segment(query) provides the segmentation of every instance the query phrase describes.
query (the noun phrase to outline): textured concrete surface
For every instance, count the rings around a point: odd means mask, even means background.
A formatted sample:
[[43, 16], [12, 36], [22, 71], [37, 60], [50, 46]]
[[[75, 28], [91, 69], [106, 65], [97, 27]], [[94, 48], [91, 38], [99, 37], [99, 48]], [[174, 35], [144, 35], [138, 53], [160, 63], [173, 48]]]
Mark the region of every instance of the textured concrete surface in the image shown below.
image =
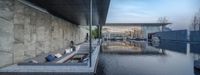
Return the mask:
[[76, 25], [54, 16], [48, 13], [40, 11], [34, 8], [20, 2], [16, 0], [0, 0], [0, 59], [1, 59], [0, 63], [0, 67], [1, 67], [19, 62], [28, 58], [31, 58], [37, 55], [42, 53], [46, 53], [50, 51], [56, 50], [68, 47], [71, 40], [75, 41], [75, 43], [80, 43], [84, 41], [87, 30], [83, 27], [79, 25]]

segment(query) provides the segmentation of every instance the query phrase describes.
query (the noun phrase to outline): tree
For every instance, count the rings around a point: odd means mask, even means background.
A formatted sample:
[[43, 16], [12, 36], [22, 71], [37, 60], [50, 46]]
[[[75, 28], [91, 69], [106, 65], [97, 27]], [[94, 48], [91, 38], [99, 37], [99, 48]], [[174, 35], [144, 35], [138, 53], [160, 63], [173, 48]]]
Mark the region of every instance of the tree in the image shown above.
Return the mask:
[[[167, 23], [168, 21], [166, 17], [160, 17], [158, 20], [159, 23]], [[163, 28], [161, 29], [162, 31], [166, 28], [165, 25], [160, 26]]]
[[158, 22], [161, 23], [167, 23], [168, 21], [166, 17], [160, 17], [159, 19], [158, 17]]
[[199, 30], [200, 30], [200, 9], [194, 16], [193, 20], [192, 21], [192, 26], [191, 24], [192, 28], [191, 26], [192, 30], [196, 31]]
[[198, 25], [200, 31], [200, 8], [199, 11], [197, 15], [198, 15]]
[[96, 29], [92, 30], [92, 37], [95, 38], [99, 38], [99, 29], [98, 28], [94, 28]]
[[195, 15], [193, 20], [192, 23], [192, 30], [196, 31], [197, 30], [197, 26], [198, 22], [197, 15]]

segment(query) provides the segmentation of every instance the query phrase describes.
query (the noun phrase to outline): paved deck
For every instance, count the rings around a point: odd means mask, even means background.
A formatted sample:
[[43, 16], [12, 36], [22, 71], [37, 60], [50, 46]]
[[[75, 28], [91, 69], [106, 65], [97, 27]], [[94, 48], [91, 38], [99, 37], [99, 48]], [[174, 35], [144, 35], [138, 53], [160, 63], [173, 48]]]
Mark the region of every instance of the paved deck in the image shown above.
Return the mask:
[[[94, 49], [94, 50], [91, 55], [93, 56], [91, 56], [92, 60], [91, 58], [92, 63], [91, 64], [91, 68], [89, 65], [89, 60], [87, 65], [58, 65], [60, 64], [52, 65], [27, 65], [29, 66], [22, 65], [18, 65], [16, 64], [3, 68], [0, 69], [0, 75], [16, 75], [21, 74], [19, 75], [24, 74], [40, 74], [47, 75], [45, 74], [50, 75], [48, 74], [53, 75], [60, 74], [58, 75], [67, 74], [82, 74], [80, 75], [89, 74], [94, 74], [97, 66], [98, 61], [98, 57], [100, 50], [100, 45], [97, 45], [97, 43], [93, 43]], [[85, 48], [81, 48], [80, 46], [80, 49], [75, 53], [82, 53], [79, 51], [88, 52], [89, 50], [90, 49], [83, 47]], [[82, 45], [88, 45], [86, 44], [88, 43], [84, 44]]]

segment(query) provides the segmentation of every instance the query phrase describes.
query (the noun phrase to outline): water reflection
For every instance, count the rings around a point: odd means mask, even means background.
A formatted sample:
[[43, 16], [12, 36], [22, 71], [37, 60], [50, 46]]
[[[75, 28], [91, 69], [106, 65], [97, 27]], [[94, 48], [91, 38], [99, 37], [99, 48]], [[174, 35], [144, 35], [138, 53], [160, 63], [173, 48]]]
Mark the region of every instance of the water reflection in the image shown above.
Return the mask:
[[143, 41], [114, 41], [110, 42], [105, 42], [103, 46], [104, 50], [103, 48], [103, 53], [107, 53], [112, 54], [110, 53], [119, 54], [124, 54], [128, 55], [126, 54], [137, 55], [165, 55], [165, 51], [163, 49], [159, 49], [151, 46], [147, 46], [147, 43]]
[[[171, 41], [161, 40], [158, 46], [154, 46], [154, 47], [163, 49], [168, 50], [179, 52], [186, 54], [187, 50], [187, 42], [175, 41]], [[151, 45], [151, 44], [150, 43], [150, 45]]]
[[190, 43], [190, 51], [191, 53], [200, 54], [200, 43]]
[[[190, 44], [190, 52], [194, 60], [194, 68], [200, 70], [200, 43], [193, 42], [191, 43]], [[199, 73], [199, 75], [200, 75], [200, 74]]]
[[[100, 54], [100, 58], [99, 65], [97, 75], [146, 75], [198, 75], [199, 71], [195, 69], [194, 71], [194, 64], [193, 53], [200, 53], [196, 51], [199, 51], [200, 43], [198, 46], [195, 44], [196, 45], [190, 44], [188, 49], [188, 43], [184, 42], [166, 41], [162, 41], [158, 44], [155, 45], [150, 43], [148, 45], [146, 42], [138, 41], [131, 41], [121, 42], [117, 41], [119, 42], [106, 42], [102, 51], [104, 51]], [[115, 50], [111, 47], [113, 47], [116, 46]]]

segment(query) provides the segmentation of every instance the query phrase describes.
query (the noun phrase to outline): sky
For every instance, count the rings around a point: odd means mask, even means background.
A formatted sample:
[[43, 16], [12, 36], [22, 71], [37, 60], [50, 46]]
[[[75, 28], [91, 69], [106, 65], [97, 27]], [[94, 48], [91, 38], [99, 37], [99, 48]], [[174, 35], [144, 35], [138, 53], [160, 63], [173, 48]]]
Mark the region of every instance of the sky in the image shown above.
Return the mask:
[[107, 19], [106, 23], [149, 23], [158, 22], [158, 18], [161, 17], [165, 17], [169, 20], [167, 21], [173, 24], [169, 25], [168, 26], [168, 27], [174, 30], [188, 29], [191, 24], [193, 18], [195, 13], [197, 13], [200, 9], [200, 0], [111, 0], [111, 1], [107, 17]]

